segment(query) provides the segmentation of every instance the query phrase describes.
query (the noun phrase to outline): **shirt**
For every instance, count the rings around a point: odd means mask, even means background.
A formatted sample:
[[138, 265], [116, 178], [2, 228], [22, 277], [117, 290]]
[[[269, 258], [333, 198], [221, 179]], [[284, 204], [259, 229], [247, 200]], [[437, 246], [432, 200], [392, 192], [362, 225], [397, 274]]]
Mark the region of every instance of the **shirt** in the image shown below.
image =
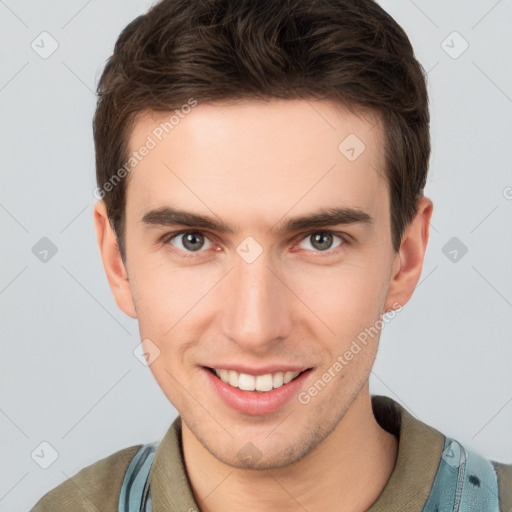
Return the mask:
[[[438, 431], [415, 418], [403, 407], [391, 398], [383, 396], [372, 396], [373, 413], [379, 425], [398, 438], [398, 452], [395, 466], [387, 483], [377, 499], [367, 512], [422, 512], [429, 502], [443, 454], [447, 449], [447, 438]], [[117, 512], [121, 489], [129, 464], [143, 445], [136, 445], [119, 451], [88, 466], [44, 495], [31, 510], [31, 512]], [[186, 473], [181, 441], [181, 417], [177, 416], [158, 445], [148, 478], [153, 512], [184, 512], [201, 510], [195, 499]], [[499, 495], [499, 512], [512, 512], [512, 465], [490, 461], [497, 476]], [[434, 505], [433, 509], [442, 512], [452, 512], [444, 509], [440, 510]]]

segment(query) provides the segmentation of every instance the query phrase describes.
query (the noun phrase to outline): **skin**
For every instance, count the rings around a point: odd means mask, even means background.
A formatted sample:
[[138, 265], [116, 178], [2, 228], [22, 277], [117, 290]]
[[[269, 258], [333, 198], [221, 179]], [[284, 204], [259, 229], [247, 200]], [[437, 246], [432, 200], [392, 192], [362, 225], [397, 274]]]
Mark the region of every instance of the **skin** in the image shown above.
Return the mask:
[[[306, 405], [294, 399], [273, 414], [254, 416], [232, 410], [209, 387], [200, 366], [219, 361], [242, 362], [252, 367], [277, 362], [313, 366], [303, 391], [319, 379], [365, 328], [373, 326], [380, 315], [408, 302], [419, 279], [428, 240], [433, 204], [426, 196], [419, 200], [417, 215], [404, 234], [399, 252], [392, 250], [388, 191], [384, 173], [382, 126], [377, 116], [353, 111], [329, 101], [307, 101], [303, 99], [199, 104], [131, 171], [128, 178], [126, 204], [126, 263], [122, 260], [102, 200], [95, 205], [94, 220], [105, 270], [117, 304], [126, 314], [138, 320], [141, 339], [149, 338], [161, 351], [149, 369], [183, 420], [182, 442], [187, 471], [195, 497], [202, 511], [248, 511], [327, 510], [364, 511], [376, 500], [391, 475], [397, 456], [397, 439], [379, 426], [372, 412], [368, 382], [380, 338], [378, 334]], [[219, 219], [233, 227], [234, 233], [201, 232], [205, 237], [192, 242], [200, 251], [192, 251], [182, 235], [170, 240], [163, 237], [186, 227], [145, 225], [141, 220], [146, 212], [168, 205]], [[342, 205], [363, 210], [374, 218], [371, 227], [355, 223], [282, 235], [270, 230], [285, 219]], [[140, 116], [131, 135], [130, 149], [137, 149], [168, 114], [146, 113]], [[337, 148], [349, 134], [356, 134], [366, 148], [356, 160], [350, 162]], [[246, 263], [235, 250], [248, 235], [254, 238], [264, 251], [253, 263]], [[249, 441], [258, 449], [259, 457], [242, 462], [236, 454]], [[324, 250], [310, 235], [327, 230], [335, 234]], [[339, 233], [349, 235], [348, 243], [337, 237]]]

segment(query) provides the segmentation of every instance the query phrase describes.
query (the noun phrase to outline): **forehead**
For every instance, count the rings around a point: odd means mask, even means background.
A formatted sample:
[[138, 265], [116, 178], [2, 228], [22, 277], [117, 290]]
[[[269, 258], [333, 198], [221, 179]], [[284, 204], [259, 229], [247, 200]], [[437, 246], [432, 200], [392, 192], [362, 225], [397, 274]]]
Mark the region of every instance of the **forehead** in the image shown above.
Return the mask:
[[[289, 100], [222, 102], [203, 103], [177, 112], [144, 112], [136, 121], [129, 142], [130, 155], [136, 152], [146, 155], [138, 158], [129, 174], [126, 203], [128, 214], [130, 209], [140, 214], [149, 209], [170, 205], [189, 206], [197, 211], [213, 213], [221, 217], [223, 212], [231, 219], [233, 211], [237, 211], [237, 220], [246, 219], [250, 223], [266, 222], [270, 225], [292, 208], [298, 213], [318, 209], [318, 205], [356, 207], [382, 215], [387, 208], [387, 186], [384, 174], [384, 154], [382, 125], [377, 115], [349, 109], [331, 101], [302, 100]], [[151, 149], [141, 151], [144, 146]]]

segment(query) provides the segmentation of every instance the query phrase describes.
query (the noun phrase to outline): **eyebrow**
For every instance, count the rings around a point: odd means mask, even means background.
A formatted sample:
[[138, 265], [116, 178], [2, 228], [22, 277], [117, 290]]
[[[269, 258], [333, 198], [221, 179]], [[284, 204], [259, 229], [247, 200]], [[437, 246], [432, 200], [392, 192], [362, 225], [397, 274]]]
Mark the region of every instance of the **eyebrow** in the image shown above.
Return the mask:
[[[354, 208], [327, 208], [315, 213], [307, 214], [289, 219], [272, 227], [269, 231], [276, 233], [290, 233], [305, 229], [317, 228], [327, 226], [358, 224], [370, 227], [373, 223], [373, 218], [367, 213], [360, 209]], [[140, 221], [149, 226], [176, 226], [181, 225], [193, 228], [206, 229], [223, 233], [235, 233], [234, 229], [224, 222], [213, 217], [198, 214], [169, 207], [164, 207], [146, 212]]]

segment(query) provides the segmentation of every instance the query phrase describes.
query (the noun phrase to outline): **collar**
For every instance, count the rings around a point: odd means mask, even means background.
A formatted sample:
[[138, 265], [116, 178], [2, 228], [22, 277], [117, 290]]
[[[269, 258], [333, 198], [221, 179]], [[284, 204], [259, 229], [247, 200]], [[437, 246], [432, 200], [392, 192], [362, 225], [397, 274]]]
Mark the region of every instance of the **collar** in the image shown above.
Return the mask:
[[[399, 441], [397, 459], [392, 473], [388, 482], [376, 501], [366, 512], [406, 511], [411, 512], [421, 512], [428, 498], [443, 450], [444, 435], [412, 416], [405, 408], [389, 397], [381, 396], [372, 396], [372, 406], [375, 418], [382, 428], [396, 436]], [[199, 506], [195, 502], [184, 464], [181, 434], [181, 417], [177, 416], [158, 446], [149, 476], [153, 512], [169, 512], [200, 511]]]

